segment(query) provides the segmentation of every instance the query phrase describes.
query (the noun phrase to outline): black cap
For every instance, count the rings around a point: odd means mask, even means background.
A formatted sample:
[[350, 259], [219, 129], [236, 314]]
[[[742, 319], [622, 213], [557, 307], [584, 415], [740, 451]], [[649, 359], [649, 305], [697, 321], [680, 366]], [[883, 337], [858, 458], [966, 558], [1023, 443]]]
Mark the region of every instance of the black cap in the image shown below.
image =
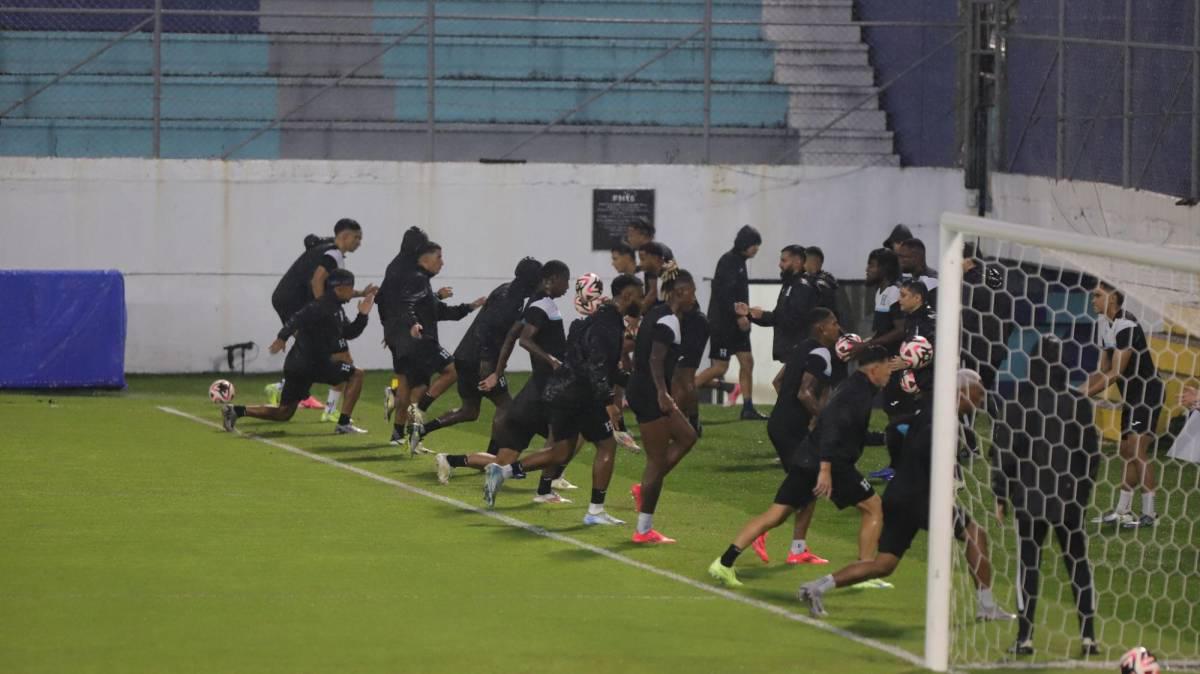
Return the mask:
[[340, 268], [332, 271], [329, 275], [326, 281], [326, 287], [331, 290], [338, 287], [345, 286], [353, 287], [355, 283], [355, 278], [353, 273], [345, 269]]
[[529, 288], [534, 287], [539, 281], [543, 265], [540, 261], [532, 257], [524, 257], [518, 263], [514, 270], [514, 279], [520, 287]]
[[895, 244], [914, 238], [910, 229], [905, 224], [897, 224], [893, 229], [890, 235], [884, 241], [882, 246], [889, 249]]

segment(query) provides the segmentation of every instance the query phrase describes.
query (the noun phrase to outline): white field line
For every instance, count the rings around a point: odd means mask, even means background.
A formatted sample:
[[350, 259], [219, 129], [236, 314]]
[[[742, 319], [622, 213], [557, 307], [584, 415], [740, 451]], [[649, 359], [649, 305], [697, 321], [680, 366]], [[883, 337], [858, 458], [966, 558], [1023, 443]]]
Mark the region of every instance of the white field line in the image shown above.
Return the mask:
[[[458, 500], [417, 487], [271, 439], [238, 432], [243, 436], [299, 456], [333, 467], [463, 510], [484, 516], [521, 530], [582, 549], [632, 567], [661, 576], [696, 589], [763, 610], [783, 618], [804, 624], [839, 636], [859, 644], [888, 654], [912, 665], [923, 667], [923, 658], [898, 647], [869, 638], [770, 603], [752, 598], [654, 566], [580, 540], [544, 529], [506, 515], [479, 508]], [[223, 429], [221, 424], [166, 406], [158, 406], [158, 410], [218, 429]]]

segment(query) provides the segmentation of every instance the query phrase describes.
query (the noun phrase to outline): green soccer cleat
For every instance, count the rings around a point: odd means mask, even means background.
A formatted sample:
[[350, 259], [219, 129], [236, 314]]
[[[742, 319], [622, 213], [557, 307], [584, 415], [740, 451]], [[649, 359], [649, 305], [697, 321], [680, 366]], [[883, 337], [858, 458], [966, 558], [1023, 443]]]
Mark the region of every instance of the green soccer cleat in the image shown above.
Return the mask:
[[730, 588], [738, 588], [743, 586], [742, 582], [738, 580], [736, 573], [733, 568], [725, 567], [718, 558], [709, 566], [708, 572], [711, 577], [723, 585]]
[[264, 387], [264, 392], [267, 398], [267, 404], [271, 406], [279, 406], [281, 400], [282, 386], [279, 382], [275, 382]]
[[320, 422], [330, 422], [335, 423], [339, 420], [340, 414], [336, 411], [331, 412], [327, 410], [323, 412], [320, 418]]

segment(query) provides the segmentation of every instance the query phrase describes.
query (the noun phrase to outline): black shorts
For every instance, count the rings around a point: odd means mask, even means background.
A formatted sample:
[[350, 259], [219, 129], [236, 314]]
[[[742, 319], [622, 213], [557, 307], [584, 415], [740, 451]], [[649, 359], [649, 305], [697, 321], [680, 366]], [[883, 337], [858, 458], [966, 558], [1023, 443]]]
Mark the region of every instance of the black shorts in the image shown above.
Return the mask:
[[625, 398], [631, 411], [633, 411], [638, 424], [650, 423], [665, 417], [658, 404], [657, 388], [649, 378], [635, 373], [630, 379]]
[[446, 369], [454, 360], [450, 353], [443, 348], [436, 340], [423, 338], [412, 344], [402, 356], [397, 356], [397, 350], [391, 347], [393, 358], [393, 371], [398, 375], [404, 375], [409, 387], [427, 386], [434, 375]]
[[311, 386], [315, 383], [323, 383], [333, 385], [342, 384], [350, 379], [355, 369], [352, 364], [333, 361], [308, 368], [284, 371], [284, 381], [280, 401], [281, 406], [295, 405], [311, 396]]
[[751, 352], [750, 331], [741, 331], [736, 329], [732, 332], [723, 332], [712, 331], [710, 339], [710, 359], [716, 361], [729, 361], [736, 353]]
[[581, 434], [587, 442], [598, 443], [613, 437], [613, 428], [604, 404], [593, 401], [577, 404], [555, 404], [549, 406], [550, 431], [556, 443], [565, 440], [572, 442]]
[[464, 401], [472, 400], [479, 401], [485, 397], [494, 402], [499, 398], [508, 394], [508, 386], [506, 377], [500, 377], [497, 386], [488, 392], [481, 391], [478, 386], [483, 377], [479, 376], [481, 368], [480, 362], [455, 359], [454, 362], [457, 374], [457, 389], [460, 399]]
[[706, 317], [702, 312], [696, 311], [683, 314], [681, 322], [681, 339], [680, 358], [676, 368], [681, 368], [694, 370], [699, 368], [704, 352], [709, 340], [709, 330]]
[[540, 386], [531, 380], [516, 396], [506, 410], [496, 431], [494, 439], [497, 447], [523, 452], [527, 448], [535, 436], [549, 437], [549, 406], [542, 400]]
[[[919, 531], [928, 529], [928, 497], [922, 498], [919, 504], [907, 498], [888, 498], [886, 491], [883, 500], [883, 525], [878, 544], [878, 552], [889, 554], [902, 558], [911, 545]], [[961, 541], [965, 539], [965, 528], [971, 520], [967, 513], [956, 505], [953, 509], [953, 531], [955, 539]]]
[[809, 431], [805, 429], [799, 434], [785, 433], [777, 429], [772, 428], [768, 421], [768, 436], [779, 458], [785, 472], [789, 471], [796, 458], [796, 454], [799, 450]]
[[1163, 385], [1160, 380], [1154, 379], [1141, 388], [1136, 399], [1129, 395], [1121, 410], [1121, 436], [1147, 434], [1152, 434], [1156, 432], [1164, 397]]
[[[832, 501], [838, 509], [844, 509], [855, 505], [872, 497], [875, 493], [869, 482], [854, 467], [842, 467], [834, 466], [832, 470]], [[813, 490], [817, 483], [819, 467], [799, 467], [791, 469], [777, 492], [774, 503], [788, 506], [801, 510], [816, 499]]]

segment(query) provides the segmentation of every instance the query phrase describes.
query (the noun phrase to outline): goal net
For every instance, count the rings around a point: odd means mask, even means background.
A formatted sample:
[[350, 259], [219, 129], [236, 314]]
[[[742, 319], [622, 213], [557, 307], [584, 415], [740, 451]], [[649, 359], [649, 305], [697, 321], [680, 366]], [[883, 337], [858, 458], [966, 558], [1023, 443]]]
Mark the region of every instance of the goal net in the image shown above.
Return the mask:
[[[952, 522], [951, 512], [964, 513], [986, 533], [992, 592], [998, 605], [1019, 617], [1013, 621], [976, 621], [978, 587], [987, 581], [988, 564], [968, 561], [950, 526], [931, 531], [926, 656], [931, 669], [1113, 667], [1126, 650], [1143, 645], [1174, 670], [1200, 671], [1200, 412], [1189, 412], [1181, 403], [1181, 393], [1200, 384], [1200, 251], [1140, 245], [949, 214], [943, 219], [935, 371], [935, 434], [930, 522]], [[972, 416], [958, 416], [958, 368], [979, 371], [988, 399]]]

